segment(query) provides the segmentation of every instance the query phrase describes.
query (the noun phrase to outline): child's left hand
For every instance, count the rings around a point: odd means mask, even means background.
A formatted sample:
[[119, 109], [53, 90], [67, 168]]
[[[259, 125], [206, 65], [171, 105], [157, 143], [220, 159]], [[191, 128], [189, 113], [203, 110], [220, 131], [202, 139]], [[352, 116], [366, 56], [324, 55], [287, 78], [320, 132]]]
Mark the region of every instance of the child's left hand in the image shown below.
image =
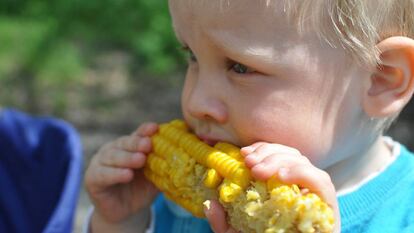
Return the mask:
[[[297, 150], [293, 148], [278, 144], [259, 142], [241, 149], [242, 156], [245, 156], [245, 164], [251, 171], [252, 176], [258, 180], [267, 180], [275, 175], [281, 182], [288, 184], [297, 184], [304, 192], [308, 191], [316, 194], [334, 210], [335, 216], [335, 233], [340, 232], [340, 217], [335, 188], [328, 173], [316, 167], [304, 156]], [[209, 210], [204, 211], [214, 233], [232, 233], [237, 231], [230, 227], [226, 221], [225, 214], [223, 207], [217, 202], [212, 201]]]

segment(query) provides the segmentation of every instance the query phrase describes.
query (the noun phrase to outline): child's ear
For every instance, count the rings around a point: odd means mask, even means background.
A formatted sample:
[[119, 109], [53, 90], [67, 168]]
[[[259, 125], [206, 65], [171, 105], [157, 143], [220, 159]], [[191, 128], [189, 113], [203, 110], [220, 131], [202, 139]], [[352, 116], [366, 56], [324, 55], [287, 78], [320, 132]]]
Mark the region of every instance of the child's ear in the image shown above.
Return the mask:
[[364, 92], [363, 106], [368, 116], [381, 118], [392, 116], [398, 114], [410, 100], [414, 90], [414, 40], [406, 37], [390, 37], [377, 44], [377, 46], [380, 51], [381, 62], [380, 63], [372, 74], [368, 85]]

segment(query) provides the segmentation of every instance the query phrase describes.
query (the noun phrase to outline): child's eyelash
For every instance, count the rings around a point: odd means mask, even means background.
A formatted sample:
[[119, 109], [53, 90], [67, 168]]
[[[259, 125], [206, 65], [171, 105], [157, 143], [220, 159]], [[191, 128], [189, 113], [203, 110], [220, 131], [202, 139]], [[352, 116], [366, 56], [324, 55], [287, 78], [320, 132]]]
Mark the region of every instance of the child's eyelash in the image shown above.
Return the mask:
[[244, 74], [255, 73], [256, 71], [248, 66], [238, 62], [231, 60], [230, 59], [227, 63], [227, 66], [229, 70], [231, 70], [236, 73], [240, 74]]
[[186, 45], [182, 45], [181, 48], [181, 50], [185, 52], [186, 54], [187, 52], [188, 59], [193, 62], [196, 62], [197, 60], [197, 59], [194, 54], [192, 50]]
[[186, 45], [182, 45], [178, 48], [183, 51], [187, 52], [191, 49]]
[[[247, 66], [241, 63], [237, 62], [233, 60], [228, 60], [227, 62], [227, 66], [229, 70], [232, 70], [237, 73], [242, 74], [246, 74], [255, 72], [256, 71]], [[188, 59], [192, 62], [197, 62], [197, 59], [194, 54], [192, 50], [186, 45], [181, 45], [180, 48], [183, 51], [187, 53]]]

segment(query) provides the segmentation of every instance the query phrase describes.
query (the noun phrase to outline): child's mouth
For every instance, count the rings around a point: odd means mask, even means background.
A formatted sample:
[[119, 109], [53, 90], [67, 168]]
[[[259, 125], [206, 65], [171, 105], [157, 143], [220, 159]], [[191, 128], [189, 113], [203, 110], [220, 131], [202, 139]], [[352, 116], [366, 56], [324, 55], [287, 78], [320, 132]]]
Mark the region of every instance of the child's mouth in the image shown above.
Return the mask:
[[211, 146], [214, 146], [218, 141], [218, 140], [210, 138], [209, 136], [205, 135], [197, 135], [198, 138], [202, 141]]

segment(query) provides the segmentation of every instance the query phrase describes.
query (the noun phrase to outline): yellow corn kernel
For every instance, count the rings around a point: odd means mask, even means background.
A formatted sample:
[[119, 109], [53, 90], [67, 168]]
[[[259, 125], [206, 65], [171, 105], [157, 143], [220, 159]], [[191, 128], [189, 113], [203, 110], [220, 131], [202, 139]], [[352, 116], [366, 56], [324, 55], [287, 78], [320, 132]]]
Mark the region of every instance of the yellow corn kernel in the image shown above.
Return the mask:
[[267, 188], [268, 190], [272, 190], [283, 185], [282, 183], [277, 180], [277, 178], [273, 177], [271, 177], [268, 181], [267, 179], [266, 185], [267, 183]]
[[187, 131], [188, 129], [188, 128], [184, 121], [177, 119], [173, 120], [169, 123], [169, 124], [181, 130]]
[[186, 124], [180, 120], [174, 120], [169, 123], [160, 125], [158, 133], [152, 137], [153, 151], [148, 157], [144, 172], [145, 176], [151, 181], [169, 198], [198, 217], [204, 217], [203, 204], [206, 200], [219, 200], [227, 213], [229, 222], [236, 230], [248, 233], [259, 232], [283, 232], [287, 233], [300, 232], [309, 233], [313, 232], [328, 233], [333, 231], [334, 222], [333, 210], [316, 195], [311, 193], [302, 194], [297, 185], [288, 185], [281, 183], [273, 177], [265, 182], [255, 180], [251, 177], [250, 172], [246, 167], [238, 147], [227, 143], [218, 143], [213, 147], [202, 142], [194, 135], [190, 133]]
[[165, 161], [165, 160], [153, 154], [151, 154], [148, 158], [147, 163], [151, 170], [155, 173], [160, 176], [164, 176], [166, 174], [168, 167], [168, 166]]
[[214, 188], [218, 187], [218, 185], [222, 182], [222, 178], [215, 169], [208, 169], [205, 176], [204, 180], [204, 184], [206, 187], [214, 189]]
[[258, 199], [260, 198], [260, 194], [256, 191], [251, 190], [247, 190], [246, 195], [247, 201], [259, 200]]
[[227, 154], [237, 160], [243, 162], [244, 160], [243, 156], [241, 155], [240, 150], [239, 148], [231, 144], [223, 142], [219, 142], [215, 144], [214, 147], [215, 148]]
[[225, 180], [219, 189], [220, 195], [220, 200], [221, 200], [226, 203], [229, 203], [234, 201], [242, 191], [242, 188], [238, 185], [230, 181], [226, 180]]
[[223, 177], [227, 177], [230, 179], [234, 180], [234, 182], [238, 182], [238, 175], [241, 171], [240, 172], [239, 168], [243, 169], [247, 172], [248, 172], [247, 168], [245, 168], [243, 163], [238, 161], [226, 154], [222, 152], [217, 150], [211, 149], [207, 156], [206, 160], [207, 166], [211, 168], [215, 168]]

